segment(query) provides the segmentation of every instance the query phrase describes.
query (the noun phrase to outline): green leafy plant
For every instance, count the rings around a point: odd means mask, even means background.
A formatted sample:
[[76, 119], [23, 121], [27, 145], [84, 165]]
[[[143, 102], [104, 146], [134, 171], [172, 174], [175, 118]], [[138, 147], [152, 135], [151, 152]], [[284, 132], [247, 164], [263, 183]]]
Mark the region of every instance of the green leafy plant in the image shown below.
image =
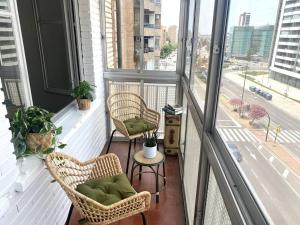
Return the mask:
[[[56, 127], [51, 120], [53, 114], [44, 109], [34, 106], [26, 108], [20, 108], [14, 115], [11, 122], [12, 139], [11, 141], [14, 145], [15, 149], [14, 153], [17, 158], [23, 157], [34, 154], [45, 155], [43, 154], [48, 154], [54, 151], [56, 147], [60, 148], [64, 148], [66, 144], [61, 144], [57, 139], [57, 135], [62, 134], [62, 127]], [[26, 139], [29, 134], [49, 134], [49, 132], [52, 136], [51, 145], [49, 148], [44, 149], [40, 147], [36, 149], [30, 149], [26, 142]]]
[[157, 143], [158, 136], [157, 131], [148, 131], [144, 133], [144, 145], [147, 147], [155, 147]]
[[94, 88], [95, 86], [90, 84], [86, 81], [81, 81], [78, 86], [75, 87], [72, 92], [72, 96], [77, 99], [88, 99], [92, 101], [93, 101], [93, 97], [92, 92], [93, 94]]

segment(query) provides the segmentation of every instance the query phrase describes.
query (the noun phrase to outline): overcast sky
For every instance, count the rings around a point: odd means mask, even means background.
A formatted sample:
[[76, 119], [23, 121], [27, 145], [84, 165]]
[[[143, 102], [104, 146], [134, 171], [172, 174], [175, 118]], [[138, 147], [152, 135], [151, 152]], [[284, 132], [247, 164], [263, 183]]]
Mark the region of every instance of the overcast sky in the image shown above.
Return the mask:
[[[233, 26], [238, 25], [239, 15], [244, 12], [250, 12], [251, 14], [250, 25], [256, 26], [269, 24], [272, 25], [275, 23], [277, 10], [278, 6], [278, 0], [231, 0], [230, 14], [229, 19], [229, 28]], [[180, 0], [161, 0], [162, 8], [161, 7], [162, 24], [163, 26], [178, 25], [179, 17], [180, 4]], [[201, 15], [199, 23], [199, 33], [204, 34], [211, 34], [212, 18], [214, 4], [214, 0], [201, 0], [200, 16]]]

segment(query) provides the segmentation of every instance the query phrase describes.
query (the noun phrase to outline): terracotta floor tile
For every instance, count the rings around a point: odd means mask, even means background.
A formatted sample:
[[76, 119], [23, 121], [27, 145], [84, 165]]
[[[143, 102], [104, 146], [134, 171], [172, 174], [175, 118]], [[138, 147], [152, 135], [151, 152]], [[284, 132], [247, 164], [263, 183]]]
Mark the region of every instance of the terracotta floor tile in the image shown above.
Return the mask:
[[[178, 159], [177, 157], [170, 156], [166, 158], [166, 168], [167, 184], [160, 193], [160, 202], [158, 203], [155, 202], [155, 197], [156, 196], [152, 195], [151, 209], [145, 213], [148, 221], [148, 225], [184, 225], [184, 212], [180, 177]], [[155, 187], [155, 178], [153, 174], [143, 174], [141, 182], [138, 180], [138, 176], [135, 177], [133, 183], [134, 188], [138, 191], [146, 190], [154, 193]], [[116, 153], [119, 156], [122, 166], [124, 172], [126, 163], [128, 147], [128, 142], [114, 142], [111, 146], [110, 152]], [[142, 225], [141, 215], [136, 215], [129, 218], [120, 221], [112, 224], [115, 225]], [[80, 217], [79, 213], [74, 208], [69, 225], [78, 225], [78, 221]], [[136, 150], [137, 151], [142, 148], [140, 144], [137, 144], [132, 150], [132, 156]], [[161, 186], [163, 186], [162, 181], [161, 182]], [[144, 170], [148, 169], [144, 167]], [[159, 168], [162, 169], [162, 166]]]

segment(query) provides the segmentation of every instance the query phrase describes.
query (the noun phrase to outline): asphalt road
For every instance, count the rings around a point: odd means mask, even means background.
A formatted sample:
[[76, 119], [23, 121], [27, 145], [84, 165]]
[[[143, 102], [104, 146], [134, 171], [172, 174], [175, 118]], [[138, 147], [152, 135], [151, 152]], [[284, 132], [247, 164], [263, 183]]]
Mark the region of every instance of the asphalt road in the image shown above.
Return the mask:
[[[283, 164], [280, 160], [275, 157], [266, 149], [261, 145], [261, 141], [256, 138], [248, 129], [244, 128], [236, 121], [219, 107], [218, 111], [217, 124], [218, 130], [221, 136], [226, 143], [233, 143], [237, 146], [241, 153], [243, 158], [241, 162], [236, 163], [253, 193], [260, 206], [266, 214], [271, 225], [299, 225], [300, 217], [299, 211], [300, 203], [300, 179]], [[276, 107], [266, 100], [245, 89], [245, 100], [249, 103], [253, 103], [262, 105], [268, 110], [273, 122], [274, 127], [280, 124], [283, 130], [300, 130], [300, 123]], [[224, 77], [223, 76], [221, 92], [230, 98], [237, 97], [241, 95], [242, 88], [235, 83]], [[296, 143], [284, 143], [291, 147], [292, 151], [296, 152], [300, 157], [300, 145], [298, 142], [299, 149], [295, 151]], [[196, 84], [196, 88], [199, 100], [202, 100], [203, 89], [201, 92], [201, 84]]]
[[300, 204], [300, 179], [293, 173], [279, 160], [275, 157], [266, 149], [261, 145], [259, 140], [255, 140], [254, 136], [251, 137], [251, 134], [236, 121], [235, 121], [228, 115], [224, 111], [220, 110], [218, 116], [217, 125], [219, 132], [226, 143], [232, 143], [236, 145], [242, 154], [242, 162], [235, 162], [240, 169], [240, 171], [245, 175], [243, 176], [248, 184], [259, 204], [266, 214], [269, 215], [268, 221], [272, 224], [277, 225], [298, 225], [300, 220], [300, 214], [298, 213]]
[[[269, 114], [271, 119], [270, 137], [274, 137], [274, 128], [280, 125], [281, 128], [281, 132], [278, 137], [278, 141], [289, 149], [289, 151], [300, 159], [300, 122], [298, 119], [291, 116], [281, 110], [280, 107], [273, 104], [272, 101], [268, 101], [262, 97], [251, 92], [247, 89], [245, 89], [244, 96], [244, 101], [251, 104], [257, 104], [265, 107]], [[237, 97], [241, 97], [242, 91], [242, 87], [227, 78], [223, 75], [222, 82], [221, 93], [225, 95], [230, 98]], [[264, 119], [258, 122], [262, 124], [266, 127], [267, 123], [267, 119]]]

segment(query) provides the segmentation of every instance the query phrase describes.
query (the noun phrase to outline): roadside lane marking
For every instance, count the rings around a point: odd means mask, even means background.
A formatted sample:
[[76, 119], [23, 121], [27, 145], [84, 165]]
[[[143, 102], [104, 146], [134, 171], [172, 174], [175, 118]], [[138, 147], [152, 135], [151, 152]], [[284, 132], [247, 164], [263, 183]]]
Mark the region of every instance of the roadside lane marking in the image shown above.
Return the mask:
[[257, 159], [255, 155], [256, 154], [250, 153], [250, 156], [256, 160], [257, 160]]
[[284, 178], [288, 178], [287, 177], [289, 173], [289, 170], [287, 169], [285, 169], [282, 175]]
[[265, 192], [270, 196], [270, 194], [268, 190], [264, 185], [265, 184], [260, 183]]
[[234, 129], [233, 132], [235, 132], [242, 142], [245, 142], [244, 138], [242, 137], [239, 131], [240, 130]]
[[235, 140], [235, 141], [239, 141], [239, 140], [233, 131], [231, 130], [232, 129], [228, 130], [231, 134]]
[[234, 140], [228, 132], [228, 130], [224, 129], [225, 130], [223, 130], [225, 134], [226, 132], [226, 135], [229, 139], [230, 141], [234, 141]]
[[272, 156], [268, 159], [271, 164], [274, 160], [274, 156]]
[[[285, 179], [282, 180], [289, 186], [289, 187], [294, 193], [298, 198], [300, 198], [300, 194], [294, 189], [296, 188], [293, 188], [289, 182]], [[282, 176], [282, 174], [277, 170], [275, 166], [271, 163], [270, 166], [271, 164], [271, 166], [274, 170], [279, 176]], [[283, 164], [282, 163], [281, 161], [277, 159], [279, 163]], [[261, 155], [266, 159], [262, 153]], [[273, 157], [275, 160], [274, 156], [273, 156], [269, 157], [271, 158]], [[247, 147], [246, 148], [247, 150]], [[248, 150], [249, 152], [249, 149]]]
[[251, 133], [247, 128], [244, 129], [245, 131], [254, 142], [260, 142], [260, 140], [256, 138], [256, 136]]
[[247, 141], [251, 141], [252, 140], [248, 137], [249, 136], [245, 134], [247, 133], [242, 132], [241, 133]]
[[281, 132], [281, 135], [292, 143], [296, 143], [296, 141], [291, 137], [291, 133], [290, 135], [289, 132], [285, 130]]
[[251, 169], [251, 171], [256, 178], [258, 178], [257, 174], [255, 173], [253, 169]]

